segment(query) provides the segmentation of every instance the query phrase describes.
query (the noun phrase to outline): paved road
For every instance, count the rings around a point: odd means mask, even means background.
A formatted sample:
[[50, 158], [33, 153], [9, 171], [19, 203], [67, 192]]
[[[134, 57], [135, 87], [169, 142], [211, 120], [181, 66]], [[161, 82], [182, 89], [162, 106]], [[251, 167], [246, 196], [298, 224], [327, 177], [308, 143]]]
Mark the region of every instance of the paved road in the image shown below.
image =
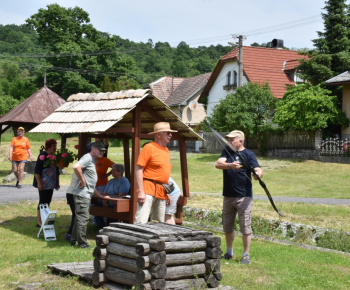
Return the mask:
[[[16, 188], [14, 185], [0, 185], [0, 203], [15, 202], [25, 200], [38, 200], [39, 197], [37, 189], [32, 186], [28, 185], [22, 185], [21, 189]], [[276, 202], [290, 202], [311, 203], [318, 204], [341, 205], [350, 205], [350, 199], [339, 199], [317, 198], [311, 198], [289, 197], [278, 197], [273, 196], [273, 200]], [[59, 191], [54, 191], [53, 199], [64, 199], [68, 186], [62, 186]], [[206, 193], [190, 192], [191, 195], [197, 194], [214, 195], [222, 195], [217, 193]], [[268, 200], [266, 196], [254, 196], [254, 200]]]
[[[22, 185], [22, 189], [19, 189], [13, 185], [0, 185], [0, 203], [12, 202], [16, 202], [26, 200], [39, 200], [39, 196], [37, 188], [32, 187], [34, 186], [28, 185]], [[66, 190], [69, 186], [62, 186], [58, 191], [54, 191], [53, 199], [60, 199], [65, 198], [66, 194]]]

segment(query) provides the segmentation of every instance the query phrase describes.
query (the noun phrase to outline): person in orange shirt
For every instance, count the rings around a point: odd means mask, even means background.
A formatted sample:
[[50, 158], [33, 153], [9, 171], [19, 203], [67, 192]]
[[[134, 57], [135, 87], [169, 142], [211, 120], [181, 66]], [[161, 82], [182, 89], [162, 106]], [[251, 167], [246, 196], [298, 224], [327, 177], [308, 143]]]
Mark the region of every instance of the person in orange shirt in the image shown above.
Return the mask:
[[96, 188], [99, 193], [103, 193], [106, 186], [108, 182], [108, 178], [112, 173], [112, 171], [111, 171], [107, 173], [107, 172], [109, 168], [112, 169], [112, 165], [115, 164], [115, 163], [108, 158], [106, 157], [100, 157], [102, 158], [98, 158], [96, 164], [96, 170], [98, 178], [96, 185]]
[[17, 130], [17, 136], [13, 138], [10, 146], [8, 159], [12, 162], [12, 169], [15, 175], [17, 180], [16, 185], [17, 188], [21, 188], [21, 182], [22, 182], [25, 163], [27, 162], [27, 153], [29, 156], [31, 162], [32, 160], [32, 155], [30, 147], [29, 139], [26, 137], [24, 137], [24, 128], [20, 126]]
[[148, 133], [154, 135], [154, 142], [149, 143], [144, 146], [138, 158], [135, 175], [138, 191], [138, 203], [135, 218], [135, 223], [146, 224], [151, 214], [151, 220], [156, 220], [164, 222], [166, 203], [171, 204], [171, 199], [170, 194], [167, 194], [162, 184], [168, 183], [172, 166], [170, 162], [170, 154], [168, 148], [165, 146], [171, 141], [172, 133], [178, 131], [171, 130], [169, 122], [159, 122], [154, 125], [154, 132]]

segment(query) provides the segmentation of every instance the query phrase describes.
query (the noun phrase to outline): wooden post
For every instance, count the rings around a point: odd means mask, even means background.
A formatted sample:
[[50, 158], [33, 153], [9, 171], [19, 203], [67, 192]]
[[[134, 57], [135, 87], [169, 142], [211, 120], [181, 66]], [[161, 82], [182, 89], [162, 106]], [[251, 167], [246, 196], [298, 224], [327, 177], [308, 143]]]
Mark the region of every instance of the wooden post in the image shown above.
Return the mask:
[[190, 196], [189, 191], [188, 173], [187, 164], [187, 160], [186, 145], [185, 140], [183, 136], [179, 135], [179, 142], [180, 160], [181, 170], [182, 182], [183, 196], [182, 198], [178, 200], [177, 207], [175, 223], [181, 225], [183, 221], [182, 219], [183, 211], [183, 207], [186, 203], [187, 202], [186, 198]]
[[124, 174], [127, 179], [130, 180], [131, 176], [130, 161], [129, 143], [129, 139], [124, 138], [123, 141], [124, 159], [125, 174]]
[[136, 178], [135, 174], [137, 162], [140, 153], [141, 139], [141, 108], [140, 106], [136, 106], [136, 107], [133, 111], [133, 124], [134, 132], [132, 135], [132, 173], [133, 173], [130, 180], [131, 185], [130, 196], [131, 194], [130, 208], [129, 217], [129, 221], [130, 223], [134, 223], [137, 206], [137, 189]]
[[79, 159], [84, 155], [85, 155], [86, 152], [87, 138], [86, 134], [82, 133], [80, 133], [79, 136], [79, 144], [80, 148], [78, 152], [78, 159]]

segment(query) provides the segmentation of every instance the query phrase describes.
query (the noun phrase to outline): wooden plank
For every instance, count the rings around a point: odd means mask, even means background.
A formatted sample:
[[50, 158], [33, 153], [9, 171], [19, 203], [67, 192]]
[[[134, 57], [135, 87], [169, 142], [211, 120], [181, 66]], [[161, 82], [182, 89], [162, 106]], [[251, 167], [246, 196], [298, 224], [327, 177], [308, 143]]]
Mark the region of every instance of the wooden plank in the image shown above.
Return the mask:
[[167, 253], [176, 252], [188, 252], [201, 251], [206, 249], [207, 248], [207, 244], [205, 240], [201, 240], [203, 241], [184, 241], [178, 242], [180, 241], [174, 242], [165, 242], [165, 250]]
[[146, 239], [129, 235], [115, 232], [104, 232], [104, 234], [108, 236], [110, 240], [110, 241], [130, 246], [135, 246], [137, 249], [137, 245], [140, 244], [150, 245], [148, 243], [148, 239]]
[[92, 281], [92, 277], [94, 270], [93, 261], [89, 261], [87, 262], [83, 262], [63, 263], [54, 263], [47, 266], [48, 268], [59, 272], [64, 274], [68, 274], [82, 278], [84, 280], [88, 281]]
[[185, 279], [173, 281], [166, 281], [166, 289], [169, 290], [183, 290], [202, 289], [207, 289], [207, 284], [204, 278], [195, 278], [193, 279]]
[[206, 255], [204, 251], [203, 251], [198, 252], [184, 253], [168, 254], [166, 255], [166, 259], [165, 263], [167, 266], [182, 265], [190, 265], [199, 263], [203, 263], [206, 259]]
[[112, 281], [130, 286], [133, 286], [138, 284], [136, 280], [136, 278], [135, 273], [130, 272], [125, 270], [114, 267], [108, 266], [105, 271], [104, 273], [107, 279], [111, 280]]
[[134, 259], [136, 260], [137, 256], [138, 256], [135, 250], [135, 247], [127, 246], [120, 244], [112, 242], [111, 241], [107, 247], [107, 252], [110, 253], [121, 256], [129, 258]]
[[165, 280], [175, 280], [188, 278], [203, 277], [206, 272], [206, 268], [204, 264], [194, 264], [196, 265], [177, 266], [167, 267], [167, 273], [165, 277]]
[[125, 257], [119, 255], [111, 254], [109, 253], [107, 256], [106, 261], [109, 266], [111, 266], [122, 269], [132, 272], [136, 272], [139, 268], [136, 263], [136, 260]]
[[132, 230], [124, 229], [116, 227], [116, 224], [120, 224], [118, 223], [109, 223], [111, 224], [107, 227], [104, 227], [102, 230], [103, 234], [107, 234], [107, 232], [113, 232], [120, 233], [137, 237], [147, 239], [151, 239], [158, 238], [158, 235], [140, 232], [139, 232]]

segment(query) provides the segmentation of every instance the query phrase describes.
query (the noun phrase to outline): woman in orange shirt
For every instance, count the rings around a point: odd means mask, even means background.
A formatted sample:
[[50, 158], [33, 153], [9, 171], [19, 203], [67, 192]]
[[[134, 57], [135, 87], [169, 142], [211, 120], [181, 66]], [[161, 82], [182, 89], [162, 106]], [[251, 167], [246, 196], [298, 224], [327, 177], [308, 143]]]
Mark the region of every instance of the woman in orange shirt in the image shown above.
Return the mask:
[[27, 153], [29, 156], [31, 162], [32, 160], [32, 155], [30, 147], [29, 139], [25, 137], [24, 136], [24, 128], [20, 126], [17, 130], [17, 137], [13, 137], [10, 147], [9, 151], [9, 155], [8, 159], [12, 162], [12, 169], [17, 179], [16, 186], [17, 188], [21, 188], [21, 182], [22, 182], [25, 163], [27, 162]]

